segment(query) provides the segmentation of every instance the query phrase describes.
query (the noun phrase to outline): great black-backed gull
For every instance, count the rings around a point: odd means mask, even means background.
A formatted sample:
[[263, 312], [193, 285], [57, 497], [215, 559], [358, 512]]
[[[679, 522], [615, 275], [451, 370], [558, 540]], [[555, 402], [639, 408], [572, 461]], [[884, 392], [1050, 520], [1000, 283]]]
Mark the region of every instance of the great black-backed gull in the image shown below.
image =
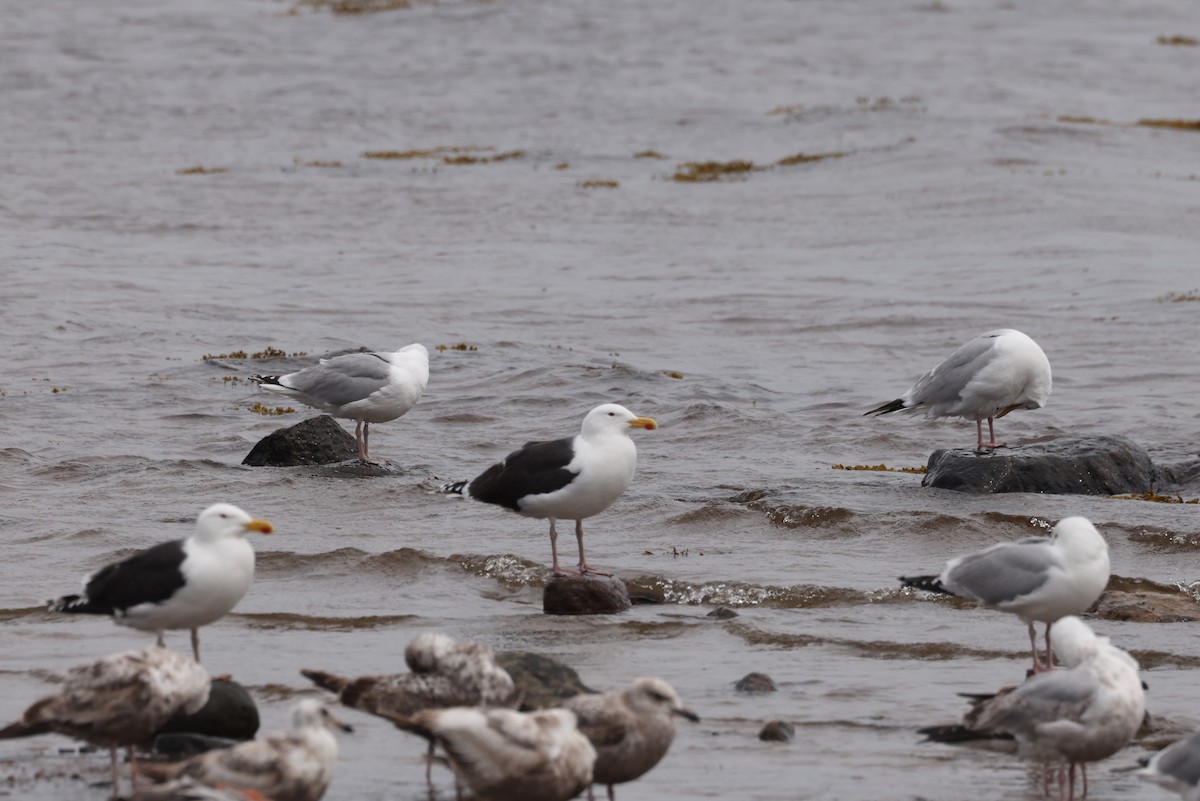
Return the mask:
[[[984, 333], [961, 346], [944, 361], [925, 374], [901, 397], [865, 413], [879, 415], [906, 409], [922, 409], [927, 417], [956, 416], [974, 420], [977, 426], [977, 449], [1005, 447], [1005, 443], [995, 441], [994, 420], [1018, 409], [1037, 409], [1044, 406], [1051, 392], [1052, 380], [1049, 361], [1035, 341], [1022, 332], [1011, 329], [999, 329]], [[990, 438], [985, 442], [982, 433], [982, 423], [986, 418]]]
[[[443, 633], [427, 632], [419, 635], [405, 648], [405, 659], [411, 673], [344, 678], [324, 671], [302, 670], [302, 674], [321, 687], [336, 693], [341, 704], [378, 716], [410, 715], [424, 709], [463, 706], [518, 707], [523, 695], [506, 670], [496, 664], [493, 650], [485, 644], [474, 642], [457, 642]], [[427, 782], [432, 783], [431, 770], [434, 745], [431, 741], [426, 773]]]
[[[1107, 637], [1099, 637], [1080, 619], [1069, 615], [1053, 623], [1055, 650], [1068, 669], [1035, 675], [1009, 692], [998, 694], [972, 711], [970, 727], [982, 736], [1013, 738], [1018, 755], [1044, 764], [1059, 766], [1059, 799], [1073, 798], [1076, 769], [1114, 754], [1130, 742], [1142, 724], [1145, 711], [1145, 695], [1135, 658], [1110, 643]], [[936, 727], [922, 733], [937, 734]]]
[[589, 566], [584, 555], [582, 519], [596, 515], [614, 503], [629, 486], [636, 468], [636, 448], [629, 436], [631, 428], [654, 430], [658, 426], [653, 418], [637, 416], [618, 404], [604, 404], [593, 409], [584, 418], [580, 433], [572, 438], [528, 443], [469, 482], [459, 482], [443, 486], [443, 492], [466, 495], [477, 500], [502, 506], [528, 517], [549, 519], [553, 573], [558, 576], [566, 572], [558, 564], [555, 519], [574, 519], [579, 551], [579, 572], [609, 575]]
[[270, 523], [253, 518], [235, 505], [220, 503], [206, 508], [197, 519], [196, 532], [187, 538], [158, 544], [119, 562], [105, 566], [85, 577], [83, 594], [60, 597], [49, 605], [52, 612], [111, 615], [116, 623], [143, 631], [156, 632], [161, 647], [165, 630], [190, 629], [194, 656], [200, 661], [198, 628], [216, 621], [232, 610], [248, 591], [254, 575], [255, 554], [243, 535], [251, 531], [269, 534], [273, 530]]
[[179, 710], [189, 715], [197, 712], [209, 699], [210, 679], [203, 667], [187, 656], [158, 646], [109, 656], [90, 664], [70, 669], [59, 693], [41, 699], [27, 709], [20, 720], [0, 730], [0, 739], [29, 736], [50, 732], [58, 732], [110, 750], [114, 798], [119, 796], [120, 786], [116, 752], [119, 747], [126, 747], [135, 772], [133, 781], [136, 787], [136, 766], [134, 746], [146, 741]]
[[407, 413], [419, 400], [429, 380], [428, 350], [421, 344], [412, 344], [393, 352], [350, 353], [319, 361], [319, 363], [290, 374], [252, 377], [265, 390], [286, 395], [295, 400], [338, 417], [357, 421], [355, 434], [359, 458], [368, 463], [369, 424], [391, 421]]
[[575, 714], [566, 709], [551, 709], [525, 713], [508, 709], [456, 707], [421, 711], [411, 716], [393, 716], [392, 721], [401, 729], [415, 733], [442, 747], [457, 777], [480, 801], [565, 801], [576, 796], [592, 783], [592, 768], [597, 754], [588, 739], [577, 729]]
[[[562, 705], [576, 714], [579, 729], [591, 742], [597, 753], [593, 774], [593, 783], [607, 785], [609, 801], [615, 801], [614, 785], [635, 780], [657, 765], [666, 754], [676, 736], [675, 717], [679, 716], [695, 722], [700, 720], [696, 713], [684, 707], [676, 692], [668, 683], [658, 678], [638, 678], [624, 691], [600, 695], [577, 695], [565, 701]], [[588, 788], [588, 798], [593, 799], [592, 787]]]
[[352, 727], [336, 718], [326, 705], [315, 699], [304, 699], [293, 708], [289, 731], [211, 751], [171, 765], [143, 765], [142, 773], [158, 781], [190, 778], [205, 784], [256, 790], [273, 801], [320, 801], [331, 781], [338, 756], [338, 744], [331, 730], [352, 731]]
[[[1107, 585], [1110, 575], [1110, 563], [1106, 541], [1090, 521], [1082, 517], [1069, 517], [1057, 522], [1049, 537], [1033, 537], [994, 545], [982, 550], [950, 560], [940, 575], [900, 577], [904, 585], [974, 600], [981, 605], [1016, 614], [1028, 627], [1035, 671], [1052, 670], [1051, 623], [1069, 615], [1082, 614], [1097, 600]], [[1046, 663], [1042, 664], [1038, 657], [1035, 622], [1046, 623]]]

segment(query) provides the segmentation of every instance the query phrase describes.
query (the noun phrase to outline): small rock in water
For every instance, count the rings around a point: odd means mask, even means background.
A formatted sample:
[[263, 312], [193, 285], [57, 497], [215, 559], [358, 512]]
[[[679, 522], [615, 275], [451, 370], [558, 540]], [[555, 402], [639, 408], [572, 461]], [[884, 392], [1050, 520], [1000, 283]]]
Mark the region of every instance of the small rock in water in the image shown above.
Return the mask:
[[725, 606], [721, 606], [707, 613], [706, 617], [714, 618], [720, 620], [725, 620], [734, 618], [738, 616], [737, 612]]
[[354, 437], [349, 434], [329, 415], [321, 415], [271, 433], [259, 441], [241, 463], [250, 466], [284, 466], [333, 464], [357, 459], [358, 453]]
[[239, 684], [230, 680], [216, 679], [211, 682], [210, 696], [205, 706], [192, 715], [177, 714], [158, 730], [157, 735], [180, 733], [194, 734], [240, 741], [253, 738], [258, 730], [260, 723], [258, 710], [250, 694]]
[[1158, 474], [1148, 454], [1141, 447], [1124, 437], [1104, 436], [1058, 440], [979, 453], [969, 449], [939, 450], [930, 455], [922, 485], [973, 493], [1029, 492], [1053, 494], [1113, 495], [1151, 491]]
[[521, 711], [529, 711], [558, 705], [564, 699], [581, 694], [590, 694], [596, 692], [583, 684], [575, 670], [558, 660], [542, 654], [522, 651], [496, 653], [496, 661], [510, 676], [523, 693]]
[[786, 721], [778, 720], [773, 720], [764, 725], [758, 736], [761, 741], [768, 741], [789, 742], [794, 738], [795, 730], [794, 725]]
[[777, 687], [775, 683], [768, 675], [757, 672], [751, 672], [735, 683], [735, 689], [739, 692], [762, 693], [777, 691]]
[[626, 586], [619, 578], [589, 574], [553, 576], [547, 580], [543, 592], [543, 609], [545, 613], [559, 615], [610, 614], [626, 611], [631, 605]]

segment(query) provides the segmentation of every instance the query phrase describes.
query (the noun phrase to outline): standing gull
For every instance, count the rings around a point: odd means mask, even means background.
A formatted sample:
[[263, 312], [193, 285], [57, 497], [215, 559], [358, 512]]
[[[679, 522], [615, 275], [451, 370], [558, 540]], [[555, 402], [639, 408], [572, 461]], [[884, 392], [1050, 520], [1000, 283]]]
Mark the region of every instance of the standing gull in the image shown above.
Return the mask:
[[369, 425], [397, 419], [413, 408], [423, 393], [429, 378], [428, 350], [421, 344], [412, 344], [393, 352], [351, 353], [320, 360], [319, 363], [290, 374], [252, 377], [265, 390], [284, 394], [302, 403], [329, 413], [333, 416], [357, 421], [355, 435], [360, 460], [368, 463]]
[[199, 661], [199, 627], [215, 622], [234, 608], [247, 592], [254, 576], [255, 554], [243, 535], [251, 531], [269, 534], [274, 530], [269, 522], [253, 518], [235, 505], [220, 503], [206, 508], [197, 519], [196, 532], [187, 538], [158, 544], [119, 562], [108, 565], [85, 577], [83, 595], [67, 595], [50, 603], [50, 611], [70, 613], [111, 615], [116, 623], [143, 631], [156, 632], [159, 646], [164, 645], [163, 632], [169, 629], [190, 629], [194, 656]]
[[1150, 757], [1137, 775], [1161, 786], [1178, 793], [1186, 801], [1200, 801], [1200, 731], [1196, 731], [1186, 738], [1179, 740]]
[[226, 748], [210, 751], [172, 765], [147, 765], [142, 768], [143, 773], [158, 781], [189, 778], [204, 784], [257, 791], [273, 801], [319, 801], [330, 783], [338, 755], [338, 746], [332, 730], [352, 731], [352, 727], [337, 719], [322, 702], [314, 699], [303, 699], [293, 708], [290, 730]]
[[565, 801], [576, 796], [592, 783], [592, 768], [597, 755], [589, 741], [577, 728], [575, 714], [565, 709], [554, 709], [523, 713], [508, 709], [456, 707], [421, 711], [411, 716], [395, 716], [391, 718], [397, 727], [415, 733], [442, 747], [457, 777], [480, 801]]
[[[615, 800], [614, 785], [635, 780], [653, 768], [665, 755], [673, 742], [676, 732], [674, 717], [679, 716], [695, 722], [700, 720], [696, 713], [684, 707], [674, 689], [663, 680], [656, 678], [638, 678], [625, 691], [603, 695], [580, 695], [569, 699], [562, 705], [576, 713], [579, 728], [595, 747], [597, 756], [593, 771], [593, 783], [607, 785], [609, 801]], [[589, 800], [594, 796], [589, 786]]]
[[27, 709], [20, 720], [0, 730], [0, 739], [30, 736], [50, 732], [58, 732], [110, 750], [113, 797], [119, 796], [118, 747], [127, 747], [136, 786], [137, 765], [133, 748], [147, 740], [179, 711], [192, 715], [203, 707], [209, 697], [210, 679], [204, 668], [187, 656], [158, 647], [110, 655], [92, 664], [70, 669], [59, 693], [41, 699]]
[[[997, 329], [980, 335], [964, 344], [949, 357], [924, 375], [901, 397], [865, 413], [879, 415], [905, 409], [922, 409], [927, 417], [956, 416], [975, 420], [977, 427], [977, 449], [1005, 447], [1005, 443], [995, 441], [993, 420], [1017, 409], [1038, 409], [1045, 405], [1051, 391], [1051, 369], [1047, 358], [1035, 341], [1023, 333], [1012, 329]], [[981, 423], [987, 419], [990, 441], [984, 442]]]
[[1054, 623], [1055, 647], [1064, 663], [1075, 665], [1068, 669], [1034, 675], [1007, 694], [998, 695], [977, 711], [972, 726], [980, 731], [1014, 738], [1019, 756], [1045, 764], [1059, 765], [1059, 797], [1073, 799], [1076, 769], [1112, 755], [1129, 743], [1142, 723], [1145, 711], [1145, 697], [1136, 662], [1128, 653], [1110, 644], [1107, 637], [1098, 637], [1079, 619], [1070, 615]]
[[590, 411], [583, 420], [581, 433], [571, 438], [540, 442], [529, 442], [469, 482], [463, 481], [443, 486], [443, 492], [467, 495], [475, 499], [505, 507], [527, 517], [549, 519], [553, 574], [560, 575], [567, 571], [560, 567], [557, 554], [555, 521], [559, 518], [574, 520], [580, 558], [577, 572], [610, 575], [589, 566], [584, 555], [582, 520], [604, 511], [617, 500], [630, 484], [636, 467], [636, 448], [629, 436], [630, 428], [654, 430], [659, 426], [652, 418], [637, 416], [618, 404], [603, 404]]
[[[997, 544], [983, 550], [950, 560], [941, 574], [899, 578], [903, 585], [973, 600], [981, 605], [1016, 614], [1028, 627], [1035, 671], [1052, 669], [1050, 624], [1065, 616], [1083, 613], [1097, 600], [1107, 585], [1111, 572], [1106, 542], [1092, 524], [1084, 517], [1067, 517], [1055, 525], [1049, 537], [1035, 537]], [[1046, 664], [1039, 662], [1034, 622], [1046, 623]]]

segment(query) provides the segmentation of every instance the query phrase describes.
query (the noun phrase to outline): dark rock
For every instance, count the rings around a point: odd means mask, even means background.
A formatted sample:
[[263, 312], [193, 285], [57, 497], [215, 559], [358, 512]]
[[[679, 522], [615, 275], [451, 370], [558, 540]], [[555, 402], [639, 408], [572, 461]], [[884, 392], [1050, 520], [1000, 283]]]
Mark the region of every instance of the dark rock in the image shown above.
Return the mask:
[[1092, 609], [1099, 618], [1110, 620], [1140, 622], [1188, 622], [1200, 620], [1200, 603], [1185, 593], [1167, 593], [1148, 590], [1136, 591], [1108, 590], [1104, 592]]
[[665, 603], [665, 599], [663, 595], [658, 593], [639, 591], [638, 592], [630, 591], [627, 596], [632, 605], [656, 605]]
[[706, 617], [714, 618], [720, 620], [725, 620], [735, 618], [739, 615], [737, 612], [725, 606], [721, 606], [707, 613]]
[[766, 674], [755, 672], [751, 672], [735, 683], [735, 689], [739, 692], [762, 693], [773, 692], [777, 690], [775, 682]]
[[1148, 454], [1127, 438], [1115, 436], [1097, 436], [1004, 448], [982, 453], [964, 449], [934, 451], [930, 456], [922, 485], [973, 493], [1030, 492], [1040, 493], [1108, 495], [1149, 492], [1153, 487], [1157, 472]]
[[355, 439], [337, 424], [330, 415], [321, 415], [271, 433], [259, 441], [241, 463], [252, 466], [284, 466], [333, 464], [357, 459], [358, 453]]
[[175, 760], [182, 759], [212, 750], [230, 747], [242, 741], [226, 738], [199, 734], [179, 732], [180, 733], [165, 733], [156, 735], [153, 742], [152, 751], [156, 754]]
[[778, 720], [774, 720], [765, 724], [758, 736], [761, 741], [768, 741], [789, 742], [794, 738], [795, 732], [794, 725], [786, 721]]
[[210, 696], [206, 705], [193, 715], [178, 714], [160, 728], [156, 735], [172, 733], [185, 733], [240, 740], [252, 739], [258, 731], [260, 723], [257, 707], [248, 692], [238, 683], [223, 679], [213, 679], [211, 686]]
[[523, 693], [521, 710], [526, 711], [558, 705], [561, 701], [579, 694], [590, 694], [596, 692], [583, 684], [576, 671], [560, 661], [545, 655], [522, 651], [496, 653], [496, 661], [510, 676]]
[[549, 614], [564, 615], [609, 614], [622, 612], [630, 608], [631, 604], [625, 584], [619, 578], [603, 576], [593, 573], [580, 575], [553, 576], [547, 580], [543, 592], [543, 611]]

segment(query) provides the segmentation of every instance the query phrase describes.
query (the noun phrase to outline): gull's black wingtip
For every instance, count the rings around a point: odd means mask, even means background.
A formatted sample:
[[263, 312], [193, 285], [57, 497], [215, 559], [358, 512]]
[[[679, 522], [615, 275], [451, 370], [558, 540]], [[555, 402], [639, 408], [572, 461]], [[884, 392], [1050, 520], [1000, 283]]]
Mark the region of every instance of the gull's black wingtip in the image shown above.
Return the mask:
[[863, 416], [880, 415], [897, 411], [904, 409], [905, 405], [903, 399], [897, 399], [884, 404], [863, 414]]

